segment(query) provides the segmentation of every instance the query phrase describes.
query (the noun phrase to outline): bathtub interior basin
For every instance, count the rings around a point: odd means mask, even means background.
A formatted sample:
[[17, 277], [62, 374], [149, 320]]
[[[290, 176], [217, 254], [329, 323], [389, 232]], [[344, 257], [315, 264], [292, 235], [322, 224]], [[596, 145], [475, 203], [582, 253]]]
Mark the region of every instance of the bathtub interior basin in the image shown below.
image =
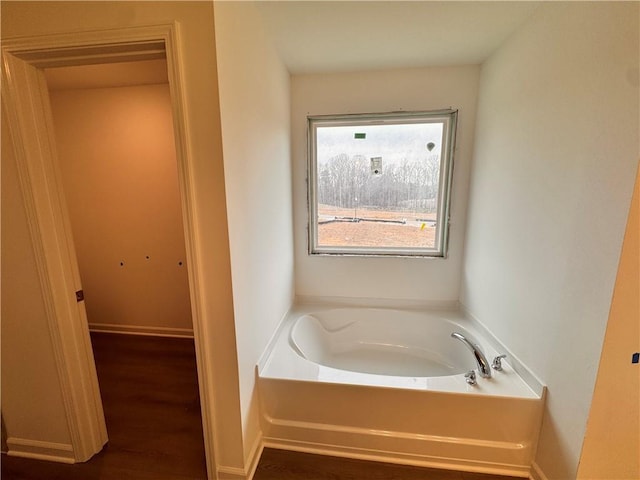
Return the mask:
[[[424, 322], [424, 314], [409, 313], [399, 316], [392, 311], [381, 309], [362, 309], [357, 311], [346, 309], [336, 309], [306, 314], [297, 319], [291, 330], [291, 344], [295, 352], [303, 358], [320, 365], [348, 371], [382, 375], [413, 377], [435, 377], [462, 374], [475, 367], [472, 359], [465, 347], [450, 337], [451, 332], [463, 330], [460, 326], [439, 322]], [[465, 330], [465, 336], [472, 337]]]

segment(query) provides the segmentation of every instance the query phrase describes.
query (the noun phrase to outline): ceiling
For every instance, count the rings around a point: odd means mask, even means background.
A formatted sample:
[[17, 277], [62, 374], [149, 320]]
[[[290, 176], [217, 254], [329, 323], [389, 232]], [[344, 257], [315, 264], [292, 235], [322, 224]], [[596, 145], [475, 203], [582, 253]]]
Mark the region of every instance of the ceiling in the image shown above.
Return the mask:
[[[540, 2], [514, 1], [399, 1], [395, 0], [377, 1], [359, 0], [355, 1], [307, 0], [287, 1], [248, 1], [256, 7], [263, 21], [265, 30], [273, 42], [283, 62], [292, 74], [339, 72], [432, 66], [480, 64], [532, 15]], [[167, 83], [166, 59], [145, 61], [55, 68], [45, 69], [49, 89], [92, 88]]]
[[323, 1], [260, 1], [254, 2], [264, 21], [266, 31], [273, 40], [284, 63], [293, 74], [472, 64], [480, 64], [533, 14], [540, 2], [510, 1], [487, 2], [483, 1]]
[[70, 89], [117, 87], [168, 83], [167, 63], [165, 59], [123, 62], [50, 68], [44, 69], [48, 87], [51, 91]]

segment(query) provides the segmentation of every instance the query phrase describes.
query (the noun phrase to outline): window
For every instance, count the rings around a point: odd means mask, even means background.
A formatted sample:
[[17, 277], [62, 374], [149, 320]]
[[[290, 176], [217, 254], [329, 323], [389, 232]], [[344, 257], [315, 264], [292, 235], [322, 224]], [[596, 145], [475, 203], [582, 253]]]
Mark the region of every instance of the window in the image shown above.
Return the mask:
[[446, 257], [449, 205], [457, 111], [447, 110], [434, 112], [410, 112], [356, 115], [313, 116], [308, 118], [309, 152], [309, 254], [341, 255]]

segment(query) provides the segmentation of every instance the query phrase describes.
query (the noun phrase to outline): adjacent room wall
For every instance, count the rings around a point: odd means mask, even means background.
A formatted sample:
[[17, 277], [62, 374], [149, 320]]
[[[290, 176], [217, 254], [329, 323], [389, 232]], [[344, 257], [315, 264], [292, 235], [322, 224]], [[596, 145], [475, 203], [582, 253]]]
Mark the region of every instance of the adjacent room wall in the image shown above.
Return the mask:
[[240, 383], [240, 396], [244, 436], [245, 458], [250, 461], [259, 440], [259, 424], [255, 366], [282, 317], [286, 314], [293, 301], [293, 249], [290, 146], [289, 75], [264, 32], [255, 6], [244, 2], [216, 2], [215, 7], [223, 145], [231, 253], [231, 262]]
[[[475, 124], [479, 66], [425, 68], [334, 74], [297, 75], [292, 77], [292, 148], [295, 241], [296, 295], [303, 296], [355, 297], [455, 304], [458, 300], [469, 175]], [[308, 222], [306, 177], [307, 173], [307, 115], [355, 113], [370, 113], [396, 111], [438, 110], [452, 107], [459, 110], [452, 194], [449, 255], [447, 259], [425, 258], [368, 258], [309, 256], [307, 252], [307, 230]]]
[[640, 351], [640, 169], [637, 174], [632, 205], [630, 210], [605, 338], [578, 473], [578, 478], [584, 480], [631, 480], [640, 478], [640, 364], [632, 363], [633, 354]]
[[54, 121], [59, 161], [74, 239], [90, 327], [96, 329], [187, 335], [193, 334], [182, 217], [174, 140], [171, 99], [168, 84], [106, 88], [89, 88], [51, 91], [50, 95]]
[[[194, 190], [192, 209], [196, 235], [194, 247], [198, 256], [196, 272], [200, 282], [201, 308], [197, 313], [201, 318], [199, 357], [205, 368], [198, 371], [201, 389], [211, 400], [211, 409], [204, 412], [204, 419], [215, 438], [215, 458], [220, 472], [230, 472], [226, 478], [236, 478], [233, 474], [244, 469], [238, 376], [225, 193], [214, 27], [213, 6], [210, 2], [20, 2], [2, 1], [2, 41], [11, 37], [41, 35], [82, 30], [98, 30], [178, 22], [180, 30], [180, 48], [187, 132], [187, 148], [193, 160], [191, 174]], [[27, 397], [35, 410], [49, 413], [42, 417], [33, 440], [54, 441], [63, 436], [64, 432], [53, 435], [52, 431], [66, 415], [55, 403], [56, 390], [49, 387], [55, 376], [48, 373], [47, 366], [55, 363], [50, 344], [34, 350], [32, 327], [36, 330], [42, 342], [49, 342], [42, 312], [33, 312], [34, 321], [23, 321], [41, 297], [37, 295], [38, 276], [26, 267], [20, 269], [23, 285], [10, 281], [2, 281], [3, 299], [12, 298], [17, 308], [15, 331], [6, 330], [4, 320], [2, 327], [3, 355], [30, 359], [24, 363], [3, 362], [3, 400], [9, 391], [18, 398]], [[10, 438], [17, 429], [27, 428], [33, 419], [26, 404], [17, 404], [12, 414], [2, 409]], [[8, 242], [24, 241], [17, 231], [2, 228]], [[9, 208], [21, 208], [21, 202], [2, 203]], [[25, 378], [31, 378], [29, 385], [30, 390], [26, 390]], [[16, 369], [10, 377], [4, 373], [10, 369]], [[209, 444], [209, 453], [214, 456], [214, 446]], [[7, 122], [2, 122], [2, 129], [8, 128]]]
[[550, 479], [564, 480], [575, 477], [608, 315], [639, 153], [638, 2], [544, 2], [528, 23], [517, 32], [482, 66], [473, 171], [472, 176], [461, 301], [469, 311], [489, 328], [504, 344], [548, 386], [548, 396], [536, 461], [537, 467]]

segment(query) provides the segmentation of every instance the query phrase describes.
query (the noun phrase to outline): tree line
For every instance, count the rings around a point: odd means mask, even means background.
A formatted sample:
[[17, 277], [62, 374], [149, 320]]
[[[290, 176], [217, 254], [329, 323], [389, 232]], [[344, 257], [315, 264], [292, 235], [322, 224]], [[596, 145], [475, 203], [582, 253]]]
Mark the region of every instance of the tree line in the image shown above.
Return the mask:
[[352, 156], [342, 153], [331, 158], [325, 163], [318, 165], [318, 181], [317, 198], [319, 203], [343, 208], [366, 207], [384, 209], [409, 210], [427, 212], [436, 211], [439, 179], [440, 159], [439, 155], [430, 155], [420, 161], [410, 161], [406, 159], [398, 163], [382, 165], [381, 173], [373, 174], [370, 160], [361, 154]]

